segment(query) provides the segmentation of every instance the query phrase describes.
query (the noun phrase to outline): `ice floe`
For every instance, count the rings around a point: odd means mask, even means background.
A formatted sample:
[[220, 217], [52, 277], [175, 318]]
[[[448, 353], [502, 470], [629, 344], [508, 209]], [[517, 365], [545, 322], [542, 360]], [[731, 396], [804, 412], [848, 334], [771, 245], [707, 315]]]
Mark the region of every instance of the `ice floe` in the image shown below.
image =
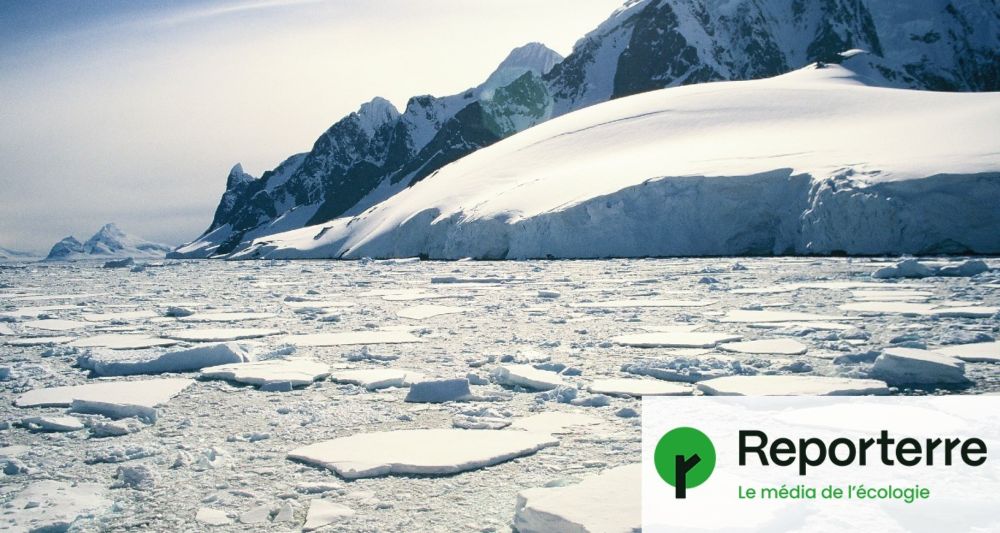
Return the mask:
[[158, 317], [159, 315], [153, 311], [130, 311], [128, 312], [104, 313], [86, 313], [81, 316], [85, 321], [92, 322], [109, 322], [141, 320]]
[[418, 403], [441, 403], [451, 401], [464, 401], [472, 398], [469, 381], [466, 377], [458, 379], [444, 379], [420, 381], [411, 384], [404, 401]]
[[742, 336], [725, 333], [703, 332], [653, 332], [651, 333], [633, 334], [614, 337], [610, 340], [617, 344], [628, 346], [646, 348], [662, 347], [683, 348], [711, 348], [720, 343], [740, 340]]
[[842, 316], [813, 314], [801, 312], [763, 310], [731, 310], [724, 317], [720, 318], [719, 322], [740, 323], [794, 322], [829, 321], [853, 320], [857, 317], [848, 317]]
[[70, 343], [71, 346], [78, 347], [102, 347], [117, 350], [133, 350], [158, 347], [169, 347], [177, 344], [178, 339], [161, 338], [140, 334], [102, 334], [78, 339]]
[[78, 418], [70, 416], [36, 416], [34, 417], [27, 417], [21, 420], [21, 425], [24, 427], [34, 431], [53, 432], [69, 432], [82, 430], [85, 427], [82, 421]]
[[305, 524], [303, 526], [302, 530], [307, 532], [315, 530], [340, 521], [356, 514], [354, 510], [342, 504], [319, 498], [310, 500], [310, 502]]
[[602, 420], [593, 416], [577, 413], [554, 411], [548, 411], [533, 415], [519, 418], [512, 421], [509, 427], [512, 430], [519, 430], [544, 434], [559, 434], [569, 432], [573, 428], [584, 426], [593, 426], [601, 424]]
[[417, 305], [397, 311], [397, 315], [403, 318], [421, 320], [443, 315], [464, 313], [468, 310], [462, 307], [433, 305]]
[[631, 464], [606, 470], [597, 475], [586, 478], [579, 483], [573, 485], [535, 488], [523, 490], [517, 496], [513, 526], [520, 533], [580, 532], [629, 533], [641, 530], [641, 464]]
[[538, 369], [526, 364], [518, 365], [506, 365], [496, 368], [493, 373], [494, 380], [499, 384], [513, 387], [517, 386], [533, 390], [546, 391], [566, 384], [557, 373]]
[[251, 361], [252, 357], [243, 347], [235, 342], [204, 345], [156, 354], [150, 354], [145, 352], [125, 353], [119, 352], [91, 351], [77, 358], [78, 366], [89, 370], [96, 376], [117, 376], [187, 372], [213, 366]]
[[892, 385], [964, 385], [970, 382], [965, 375], [965, 364], [957, 358], [927, 350], [912, 348], [887, 348], [879, 355], [871, 369], [870, 375], [875, 378], [883, 380]]
[[683, 300], [661, 299], [629, 299], [625, 300], [616, 300], [597, 302], [572, 303], [569, 307], [588, 309], [606, 309], [629, 308], [649, 308], [664, 307], [668, 308], [677, 307], [705, 307], [715, 304], [716, 300]]
[[691, 395], [694, 390], [691, 386], [657, 380], [629, 378], [613, 378], [611, 379], [603, 379], [594, 381], [588, 388], [589, 392], [614, 396], [630, 396], [634, 397], [651, 396], [672, 396]]
[[882, 381], [871, 379], [858, 379], [834, 377], [801, 375], [765, 375], [761, 376], [729, 376], [706, 380], [698, 383], [697, 387], [707, 395], [771, 396], [848, 395], [885, 395], [889, 393], [888, 385]]
[[288, 453], [288, 458], [329, 469], [346, 479], [353, 479], [395, 474], [450, 474], [482, 468], [534, 453], [543, 448], [557, 445], [559, 441], [548, 435], [524, 431], [444, 429], [417, 429], [355, 434], [298, 448]]
[[27, 321], [22, 323], [21, 326], [49, 331], [70, 331], [84, 328], [90, 325], [85, 322], [69, 320], [53, 319], [43, 319], [41, 320]]
[[258, 312], [218, 312], [216, 313], [198, 313], [178, 318], [180, 322], [232, 322], [252, 320], [258, 320], [275, 317], [276, 315], [272, 313]]
[[979, 343], [963, 344], [943, 347], [933, 350], [937, 353], [948, 356], [954, 357], [966, 362], [982, 362], [995, 363], [1000, 362], [1000, 342], [985, 342]]
[[210, 379], [220, 379], [258, 386], [264, 389], [275, 389], [282, 385], [287, 383], [287, 389], [308, 385], [329, 375], [330, 370], [327, 364], [307, 358], [296, 358], [292, 359], [277, 359], [244, 363], [229, 364], [204, 368], [201, 371], [200, 377]]
[[718, 348], [724, 351], [749, 354], [801, 355], [806, 353], [808, 349], [807, 345], [791, 339], [763, 339], [743, 342], [732, 342], [720, 344]]
[[291, 335], [286, 339], [290, 343], [298, 346], [309, 347], [368, 344], [398, 344], [423, 342], [420, 338], [406, 331], [376, 330], [372, 331], [352, 331], [344, 332]]
[[341, 370], [330, 373], [330, 378], [333, 382], [357, 385], [370, 390], [376, 390], [393, 387], [405, 387], [424, 379], [423, 374], [411, 370], [395, 369], [361, 369], [357, 370]]
[[20, 347], [40, 346], [51, 345], [65, 344], [75, 340], [78, 337], [66, 336], [44, 336], [40, 337], [24, 337], [4, 340], [5, 345]]
[[271, 336], [283, 334], [281, 330], [265, 328], [206, 328], [202, 329], [175, 330], [162, 333], [163, 337], [180, 341], [193, 342], [222, 342], [261, 338]]
[[139, 417], [148, 420], [156, 420], [156, 407], [166, 402], [192, 384], [194, 380], [178, 378], [163, 378], [159, 379], [132, 381], [104, 381], [72, 386], [65, 386], [35, 389], [20, 395], [14, 402], [19, 407], [70, 407], [72, 412], [100, 414], [113, 418]]
[[971, 277], [989, 271], [988, 265], [980, 260], [967, 260], [957, 264], [949, 264], [941, 266], [922, 263], [915, 259], [905, 259], [894, 265], [878, 268], [871, 276], [878, 279], [897, 278], [920, 278], [936, 276], [965, 277]]
[[102, 486], [90, 483], [71, 484], [60, 481], [43, 480], [33, 482], [4, 503], [4, 512], [0, 514], [0, 529], [14, 533], [67, 531], [85, 519], [95, 517], [109, 510], [113, 503], [104, 496], [105, 490]]

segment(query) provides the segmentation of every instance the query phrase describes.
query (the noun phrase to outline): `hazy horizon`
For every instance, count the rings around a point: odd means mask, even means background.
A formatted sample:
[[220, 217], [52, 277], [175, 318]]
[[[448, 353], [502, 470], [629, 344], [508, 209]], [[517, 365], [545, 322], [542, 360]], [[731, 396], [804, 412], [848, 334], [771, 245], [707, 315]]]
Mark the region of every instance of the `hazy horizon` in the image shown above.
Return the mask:
[[198, 236], [209, 224], [231, 166], [238, 162], [256, 177], [292, 154], [308, 150], [326, 128], [376, 95], [385, 97], [401, 109], [411, 95], [450, 95], [482, 82], [512, 48], [537, 40], [566, 55], [578, 39], [608, 17], [622, 0], [465, 2], [434, 0], [417, 4], [400, 0], [380, 0], [360, 3], [331, 0], [184, 2], [105, 2], [83, 6], [72, 1], [0, 2], [0, 53], [2, 112], [11, 126], [0, 133], [1, 247], [42, 253], [68, 234], [84, 240], [109, 221], [145, 239], [177, 245]]

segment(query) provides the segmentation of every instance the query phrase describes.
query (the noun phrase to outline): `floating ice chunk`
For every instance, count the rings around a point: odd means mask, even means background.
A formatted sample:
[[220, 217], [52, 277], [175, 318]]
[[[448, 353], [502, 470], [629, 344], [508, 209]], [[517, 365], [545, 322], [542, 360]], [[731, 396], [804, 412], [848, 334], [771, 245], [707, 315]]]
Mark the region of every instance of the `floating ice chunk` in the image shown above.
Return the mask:
[[284, 333], [283, 331], [274, 329], [258, 328], [207, 328], [203, 329], [176, 330], [163, 333], [163, 337], [180, 341], [195, 342], [220, 342], [241, 340], [259, 338], [277, 335]]
[[695, 324], [675, 324], [677, 325], [657, 326], [653, 325], [647, 326], [640, 326], [640, 329], [651, 332], [670, 333], [677, 333], [692, 332], [703, 326]]
[[78, 339], [69, 344], [74, 347], [103, 347], [116, 350], [132, 350], [159, 347], [166, 347], [175, 345], [179, 342], [173, 339], [152, 337], [147, 335], [137, 334], [104, 334]]
[[509, 425], [510, 429], [550, 435], [569, 432], [571, 428], [595, 425], [602, 423], [601, 419], [588, 415], [576, 413], [556, 411], [550, 411], [516, 419]]
[[536, 295], [540, 298], [549, 299], [555, 299], [561, 297], [561, 293], [557, 291], [551, 290], [538, 290]]
[[152, 311], [132, 311], [128, 312], [108, 313], [87, 313], [82, 315], [83, 319], [88, 322], [98, 322], [121, 321], [139, 320], [158, 317], [159, 315]]
[[962, 318], [990, 318], [1000, 312], [1000, 307], [982, 306], [956, 306], [952, 307], [943, 307], [935, 309], [930, 313], [935, 317]]
[[814, 314], [798, 312], [762, 310], [761, 311], [745, 310], [731, 310], [719, 322], [739, 323], [795, 322], [830, 321], [854, 320], [858, 317], [852, 317]]
[[102, 268], [107, 269], [115, 269], [126, 268], [134, 266], [136, 261], [131, 257], [127, 257], [122, 259], [112, 260], [107, 261], [104, 263]]
[[807, 329], [819, 331], [848, 331], [855, 330], [856, 326], [849, 324], [838, 323], [834, 322], [813, 321], [811, 322], [771, 322], [755, 324], [753, 323], [747, 325], [747, 327], [761, 329], [793, 328], [798, 329]]
[[144, 427], [138, 420], [134, 419], [110, 420], [101, 420], [90, 422], [90, 431], [93, 438], [101, 438], [122, 436], [140, 431]]
[[517, 497], [513, 527], [521, 533], [580, 532], [629, 533], [641, 530], [641, 464], [632, 464], [606, 470], [598, 475], [586, 478], [578, 484], [551, 488], [534, 488], [521, 491]]
[[196, 313], [192, 310], [184, 307], [176, 306], [169, 306], [165, 312], [163, 316], [177, 318], [190, 316]]
[[303, 531], [312, 531], [353, 516], [356, 512], [347, 506], [324, 499], [317, 498], [310, 501], [306, 521], [303, 527]]
[[888, 348], [877, 358], [869, 373], [873, 378], [881, 379], [892, 385], [963, 385], [970, 382], [965, 376], [964, 363], [957, 358], [927, 350], [911, 348]]
[[529, 365], [521, 364], [519, 365], [504, 365], [494, 370], [493, 375], [496, 382], [502, 385], [511, 386], [518, 386], [529, 389], [543, 391], [553, 389], [559, 386], [563, 386], [566, 384], [557, 373], [537, 369]]
[[493, 465], [536, 452], [542, 448], [558, 445], [558, 441], [548, 435], [524, 431], [443, 429], [419, 429], [357, 434], [318, 443], [292, 450], [287, 458], [327, 468], [347, 479], [365, 478], [393, 474], [452, 474]]
[[21, 395], [14, 402], [19, 407], [71, 407], [71, 411], [104, 415], [110, 418], [125, 418], [134, 416], [148, 420], [156, 420], [155, 407], [162, 404], [192, 384], [194, 380], [177, 378], [164, 378], [138, 381], [114, 381], [91, 383], [82, 385], [45, 388], [32, 390]]
[[431, 305], [417, 305], [397, 311], [397, 315], [403, 318], [418, 320], [430, 318], [443, 315], [463, 313], [468, 310], [462, 307]]
[[15, 335], [15, 333], [8, 325], [0, 323], [0, 336], [4, 336]]
[[448, 379], [423, 381], [412, 383], [405, 399], [406, 402], [423, 403], [441, 403], [451, 401], [463, 401], [472, 398], [469, 381], [466, 377], [459, 379]]
[[859, 291], [852, 291], [852, 297], [857, 300], [862, 301], [894, 301], [899, 300], [910, 301], [914, 300], [923, 301], [933, 296], [933, 293], [928, 291], [908, 290], [863, 290]]
[[112, 352], [93, 352], [80, 356], [77, 361], [79, 367], [91, 370], [96, 376], [122, 376], [131, 375], [187, 372], [218, 365], [247, 362], [253, 359], [239, 344], [232, 342], [206, 345], [159, 354], [133, 353], [122, 355]]
[[694, 389], [687, 385], [646, 379], [624, 378], [595, 380], [588, 388], [589, 392], [617, 396], [631, 396], [635, 397], [648, 396], [670, 396], [691, 395]]
[[59, 481], [45, 480], [31, 483], [3, 505], [6, 511], [0, 514], [0, 529], [11, 533], [51, 531], [67, 531], [74, 525], [87, 518], [95, 517], [110, 509], [112, 502], [104, 497], [104, 487], [96, 484], [84, 483], [73, 485]]
[[279, 384], [287, 383], [292, 387], [298, 387], [308, 385], [329, 375], [329, 365], [314, 360], [302, 358], [303, 359], [278, 359], [245, 363], [229, 364], [204, 368], [200, 374], [202, 378], [215, 379], [221, 379], [259, 386], [263, 388], [267, 388]]
[[441, 293], [435, 293], [418, 290], [412, 291], [400, 291], [382, 295], [382, 299], [386, 301], [411, 301], [437, 299], [452, 298], [471, 298], [472, 294], [464, 293], [447, 294]]
[[964, 344], [938, 348], [934, 350], [936, 353], [957, 358], [963, 361], [970, 362], [984, 362], [995, 363], [1000, 362], [1000, 342], [985, 342], [981, 343]]
[[868, 302], [857, 302], [845, 304], [838, 306], [841, 310], [872, 314], [899, 314], [905, 316], [920, 316], [932, 314], [935, 306], [929, 304], [894, 301], [881, 302], [873, 301]]
[[37, 416], [24, 418], [21, 422], [22, 426], [34, 431], [53, 432], [69, 432], [81, 430], [85, 427], [81, 420], [75, 417], [69, 416]]
[[52, 331], [70, 331], [87, 327], [89, 324], [82, 322], [70, 320], [49, 319], [22, 322], [22, 326], [37, 329]]
[[195, 518], [196, 521], [211, 526], [220, 526], [232, 524], [232, 521], [224, 511], [210, 508], [203, 508], [198, 509]]
[[290, 301], [285, 300], [285, 305], [294, 309], [299, 308], [309, 308], [340, 309], [352, 307], [356, 306], [355, 302], [339, 300], [312, 300]]
[[25, 337], [6, 340], [4, 344], [11, 346], [22, 347], [39, 346], [65, 344], [70, 342], [76, 339], [76, 337], [66, 336], [50, 336], [46, 337]]
[[181, 317], [178, 320], [182, 322], [233, 322], [251, 320], [258, 320], [275, 317], [276, 315], [272, 313], [258, 312], [219, 312], [217, 313], [196, 313], [192, 315]]
[[669, 332], [667, 333], [650, 333], [623, 335], [611, 339], [614, 343], [627, 346], [646, 348], [661, 347], [690, 348], [711, 348], [722, 342], [737, 341], [742, 337], [732, 334], [708, 332]]
[[240, 514], [238, 519], [241, 524], [262, 524], [268, 522], [270, 519], [272, 511], [272, 506], [268, 505], [258, 505]]
[[808, 349], [806, 345], [791, 339], [763, 339], [751, 341], [724, 343], [719, 345], [718, 348], [725, 351], [749, 354], [801, 355], [806, 353]]
[[310, 347], [367, 344], [394, 344], [423, 342], [422, 340], [411, 333], [404, 331], [394, 331], [383, 330], [379, 331], [361, 331], [292, 335], [287, 338], [288, 342], [297, 346]]
[[738, 374], [753, 374], [757, 372], [751, 367], [744, 367], [741, 362], [729, 356], [716, 355], [707, 357], [690, 357], [682, 356], [665, 359], [642, 361], [622, 365], [621, 370], [628, 373], [650, 376], [661, 380], [676, 381], [691, 383], [707, 379]]
[[677, 307], [705, 307], [715, 304], [716, 300], [683, 300], [661, 299], [627, 299], [625, 300], [615, 300], [600, 302], [590, 302], [570, 304], [570, 307], [576, 308], [593, 309], [636, 308]]
[[907, 259], [899, 262], [895, 265], [878, 268], [870, 277], [878, 279], [901, 278], [921, 278], [935, 276], [935, 269], [914, 259]]
[[393, 387], [405, 387], [424, 379], [422, 374], [411, 370], [391, 369], [366, 369], [362, 370], [350, 370], [338, 371], [331, 373], [330, 378], [334, 382], [350, 384], [361, 386], [369, 390], [375, 390]]
[[818, 376], [790, 375], [768, 375], [766, 376], [727, 376], [699, 382], [697, 386], [701, 391], [708, 395], [769, 396], [885, 395], [889, 393], [887, 385], [884, 381], [869, 379], [858, 379]]
[[983, 260], [966, 260], [956, 265], [949, 265], [941, 267], [937, 272], [937, 275], [942, 276], [967, 277], [971, 277], [990, 270], [989, 266]]

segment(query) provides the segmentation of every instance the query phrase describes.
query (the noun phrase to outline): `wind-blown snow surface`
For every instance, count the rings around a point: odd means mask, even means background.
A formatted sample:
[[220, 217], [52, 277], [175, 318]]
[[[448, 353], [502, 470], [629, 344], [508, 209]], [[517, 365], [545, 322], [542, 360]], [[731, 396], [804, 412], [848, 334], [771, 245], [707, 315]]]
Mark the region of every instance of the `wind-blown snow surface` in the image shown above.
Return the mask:
[[808, 253], [871, 254], [937, 252], [1000, 253], [1000, 141], [993, 126], [1000, 122], [1000, 93], [941, 93], [870, 86], [871, 80], [842, 65], [813, 66], [783, 76], [757, 81], [712, 83], [655, 91], [593, 106], [537, 126], [460, 160], [360, 215], [258, 239], [236, 258], [338, 258], [427, 256], [433, 258], [569, 258]]

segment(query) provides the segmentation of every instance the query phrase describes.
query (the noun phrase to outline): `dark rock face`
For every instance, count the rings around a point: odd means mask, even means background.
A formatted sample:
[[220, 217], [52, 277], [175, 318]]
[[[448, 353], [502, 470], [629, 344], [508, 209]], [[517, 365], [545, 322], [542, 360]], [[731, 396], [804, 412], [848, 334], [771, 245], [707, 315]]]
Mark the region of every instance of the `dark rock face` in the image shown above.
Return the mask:
[[61, 240], [54, 245], [47, 256], [47, 259], [60, 259], [72, 256], [73, 254], [83, 253], [83, 244], [74, 237], [70, 236]]
[[448, 97], [417, 96], [410, 99], [402, 113], [379, 97], [332, 125], [307, 153], [294, 155], [256, 180], [238, 165], [232, 169], [211, 226], [199, 239], [174, 251], [173, 257], [219, 257], [246, 247], [254, 238], [359, 213], [469, 153], [553, 117], [614, 98], [672, 86], [713, 81], [753, 79], [777, 75], [816, 62], [838, 62], [846, 50], [863, 49], [873, 54], [871, 72], [879, 81], [899, 87], [955, 91], [1000, 90], [1000, 5], [992, 0], [969, 0], [957, 6], [948, 0], [936, 0], [914, 7], [905, 2], [864, 0], [631, 0], [576, 45], [572, 54], [564, 59], [536, 42], [514, 50], [483, 85]]

